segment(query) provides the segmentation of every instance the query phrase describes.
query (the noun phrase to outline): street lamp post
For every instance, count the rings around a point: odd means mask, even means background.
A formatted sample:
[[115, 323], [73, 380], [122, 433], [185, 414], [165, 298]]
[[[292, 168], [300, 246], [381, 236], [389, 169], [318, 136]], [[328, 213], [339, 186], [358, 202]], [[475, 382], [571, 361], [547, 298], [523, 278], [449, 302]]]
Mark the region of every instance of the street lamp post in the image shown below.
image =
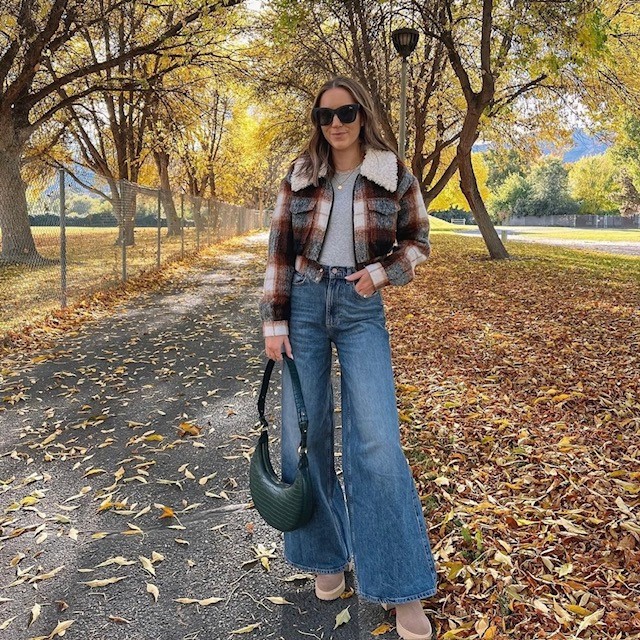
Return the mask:
[[416, 48], [419, 38], [419, 33], [416, 29], [408, 28], [400, 28], [393, 31], [391, 35], [395, 49], [402, 58], [401, 77], [401, 93], [400, 116], [399, 138], [398, 153], [400, 158], [404, 163], [406, 151], [406, 85], [407, 59]]

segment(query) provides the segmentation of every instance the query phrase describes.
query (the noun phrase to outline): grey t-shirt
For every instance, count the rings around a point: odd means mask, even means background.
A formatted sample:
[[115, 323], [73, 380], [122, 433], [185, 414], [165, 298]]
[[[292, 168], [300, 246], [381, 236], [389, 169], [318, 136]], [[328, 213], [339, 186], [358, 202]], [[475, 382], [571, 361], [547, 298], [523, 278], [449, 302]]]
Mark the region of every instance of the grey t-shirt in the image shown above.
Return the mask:
[[321, 264], [333, 266], [355, 267], [353, 224], [353, 194], [355, 182], [361, 167], [357, 167], [355, 171], [336, 172], [332, 178], [333, 194], [333, 204], [319, 260]]

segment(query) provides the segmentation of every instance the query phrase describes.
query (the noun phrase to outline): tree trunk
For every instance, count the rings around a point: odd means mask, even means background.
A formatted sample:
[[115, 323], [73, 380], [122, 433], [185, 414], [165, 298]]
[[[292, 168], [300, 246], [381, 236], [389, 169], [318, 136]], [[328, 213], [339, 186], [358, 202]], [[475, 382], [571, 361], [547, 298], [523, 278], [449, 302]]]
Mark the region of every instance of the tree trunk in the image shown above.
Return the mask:
[[458, 169], [460, 177], [460, 187], [470, 207], [492, 259], [507, 259], [509, 255], [499, 237], [490, 218], [480, 193], [471, 160], [471, 150], [465, 151], [459, 146], [457, 151], [458, 163]]
[[204, 220], [201, 212], [203, 197], [195, 196], [192, 201], [192, 212], [194, 221], [196, 228], [199, 232], [203, 232], [205, 228]]
[[44, 259], [37, 252], [30, 226], [26, 196], [26, 185], [22, 179], [20, 172], [20, 166], [22, 150], [19, 146], [12, 145], [8, 148], [0, 149], [0, 228], [2, 239], [2, 249], [0, 255], [0, 262], [43, 263]]
[[172, 193], [161, 187], [160, 196], [161, 203], [167, 219], [167, 236], [180, 236], [180, 221], [175, 206]]
[[119, 234], [117, 242], [118, 247], [122, 245], [123, 228], [124, 230], [124, 235], [126, 242], [126, 246], [134, 246], [135, 242], [135, 221], [130, 218], [126, 218], [124, 224], [124, 228], [122, 223], [119, 228]]
[[137, 204], [137, 195], [134, 187], [129, 184], [125, 181], [118, 181], [119, 192], [113, 196], [113, 202], [114, 214], [118, 220], [119, 224], [119, 231], [116, 245], [122, 246], [123, 236], [127, 247], [135, 245], [135, 216]]
[[168, 170], [169, 160], [169, 154], [161, 151], [154, 151], [154, 156], [160, 179], [160, 198], [167, 220], [167, 236], [179, 236], [181, 232], [180, 229], [180, 221], [178, 216], [173, 198]]
[[[202, 213], [202, 206], [205, 201], [204, 196], [206, 192], [208, 179], [206, 177], [199, 181], [192, 175], [188, 187], [191, 198], [193, 219], [196, 227], [200, 233], [204, 232], [209, 221], [207, 220], [209, 208], [205, 214]], [[213, 182], [213, 173], [211, 173], [210, 177]]]

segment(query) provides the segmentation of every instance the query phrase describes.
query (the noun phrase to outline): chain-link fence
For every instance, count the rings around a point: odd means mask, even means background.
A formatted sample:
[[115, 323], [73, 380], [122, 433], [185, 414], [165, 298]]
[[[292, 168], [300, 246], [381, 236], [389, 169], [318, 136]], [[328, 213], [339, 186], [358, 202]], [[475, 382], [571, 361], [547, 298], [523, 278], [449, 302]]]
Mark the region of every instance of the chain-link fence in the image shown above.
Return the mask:
[[165, 192], [122, 181], [103, 186], [108, 199], [81, 187], [62, 169], [55, 180], [31, 185], [27, 191], [28, 222], [20, 246], [32, 248], [8, 254], [3, 243], [0, 258], [0, 335], [18, 328], [58, 308], [64, 307], [98, 290], [105, 289], [172, 260], [178, 259], [224, 239], [266, 226], [268, 222], [266, 213], [213, 200]]
[[[0, 241], [2, 249], [0, 256], [0, 334], [17, 327], [30, 317], [31, 310], [45, 309], [50, 310], [61, 304], [61, 246], [60, 223], [61, 182], [57, 180], [52, 182], [48, 177], [37, 181], [31, 181], [26, 191], [26, 219], [16, 221], [16, 212], [0, 225]], [[24, 202], [17, 201], [15, 207], [24, 206]]]
[[583, 228], [610, 229], [640, 229], [640, 214], [636, 214], [627, 216], [615, 215], [568, 214], [566, 215], [530, 216], [517, 217], [513, 216], [507, 219], [503, 224], [507, 226], [553, 226]]

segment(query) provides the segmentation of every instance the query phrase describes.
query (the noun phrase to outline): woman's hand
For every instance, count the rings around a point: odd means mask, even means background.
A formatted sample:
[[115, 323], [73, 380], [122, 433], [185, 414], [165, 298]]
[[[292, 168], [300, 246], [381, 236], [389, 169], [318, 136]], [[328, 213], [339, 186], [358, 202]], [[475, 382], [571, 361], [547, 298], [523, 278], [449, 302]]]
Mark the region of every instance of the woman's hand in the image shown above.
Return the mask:
[[286, 355], [293, 359], [293, 357], [290, 343], [287, 335], [283, 335], [281, 336], [273, 336], [265, 338], [265, 350], [267, 357], [276, 361], [281, 361], [282, 359], [283, 346]]
[[355, 285], [355, 289], [358, 294], [364, 297], [368, 297], [375, 293], [376, 289], [368, 269], [363, 269], [345, 277], [345, 280], [350, 281], [357, 281]]

